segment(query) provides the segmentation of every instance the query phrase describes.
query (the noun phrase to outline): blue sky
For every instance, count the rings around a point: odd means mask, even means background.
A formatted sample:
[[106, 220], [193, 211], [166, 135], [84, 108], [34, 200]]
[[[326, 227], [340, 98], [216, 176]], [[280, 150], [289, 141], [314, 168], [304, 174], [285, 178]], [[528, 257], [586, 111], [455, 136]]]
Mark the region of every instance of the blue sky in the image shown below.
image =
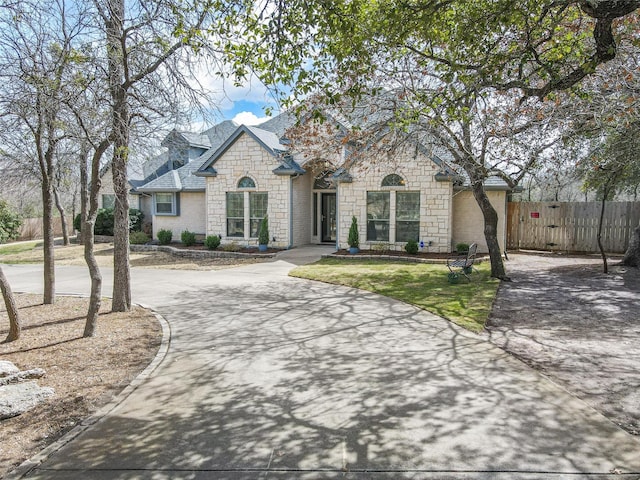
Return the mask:
[[273, 103], [264, 101], [239, 99], [232, 102], [230, 109], [224, 110], [221, 112], [224, 116], [225, 121], [228, 119], [236, 121], [236, 123], [252, 124], [256, 124], [266, 119], [264, 108], [270, 105], [273, 106]]

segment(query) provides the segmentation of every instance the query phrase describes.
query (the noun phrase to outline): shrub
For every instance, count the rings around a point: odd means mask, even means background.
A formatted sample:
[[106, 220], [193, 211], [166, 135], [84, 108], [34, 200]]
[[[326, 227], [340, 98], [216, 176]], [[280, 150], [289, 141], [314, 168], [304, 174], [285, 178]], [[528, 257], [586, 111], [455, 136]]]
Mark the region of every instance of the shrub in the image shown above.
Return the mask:
[[142, 231], [142, 226], [144, 217], [144, 213], [141, 210], [133, 208], [129, 208], [129, 228], [130, 232], [138, 232]]
[[267, 245], [269, 242], [269, 235], [268, 218], [266, 215], [262, 220], [260, 225], [259, 234], [259, 238], [258, 243], [261, 245]]
[[157, 234], [158, 240], [161, 245], [167, 245], [171, 242], [172, 238], [172, 231], [167, 229], [160, 229]]
[[195, 233], [186, 230], [181, 233], [181, 241], [186, 247], [193, 246], [196, 242], [196, 237]]
[[371, 246], [371, 250], [381, 252], [386, 252], [390, 250], [390, 243], [380, 242], [376, 243]]
[[359, 235], [357, 222], [357, 218], [353, 215], [348, 237], [348, 243], [350, 247], [355, 248], [359, 248]]
[[130, 235], [130, 243], [136, 245], [140, 245], [145, 244], [148, 242], [149, 238], [147, 234], [143, 232], [139, 231], [141, 232], [132, 232]]
[[419, 249], [419, 247], [417, 241], [413, 240], [408, 240], [405, 246], [405, 251], [410, 254], [417, 254]]
[[99, 235], [113, 236], [114, 232], [114, 209], [99, 209], [97, 212], [96, 219], [94, 227], [94, 234]]
[[12, 210], [5, 200], [0, 200], [0, 243], [5, 243], [6, 241], [18, 238], [22, 221], [19, 215]]
[[455, 247], [457, 253], [467, 253], [469, 250], [469, 244], [465, 243], [457, 243]]
[[220, 246], [221, 240], [220, 236], [216, 235], [210, 235], [205, 238], [205, 242], [204, 243], [207, 249], [211, 250], [215, 250], [216, 249]]
[[241, 246], [235, 242], [232, 242], [230, 243], [225, 244], [221, 247], [223, 251], [232, 252], [237, 252], [243, 249], [242, 248]]

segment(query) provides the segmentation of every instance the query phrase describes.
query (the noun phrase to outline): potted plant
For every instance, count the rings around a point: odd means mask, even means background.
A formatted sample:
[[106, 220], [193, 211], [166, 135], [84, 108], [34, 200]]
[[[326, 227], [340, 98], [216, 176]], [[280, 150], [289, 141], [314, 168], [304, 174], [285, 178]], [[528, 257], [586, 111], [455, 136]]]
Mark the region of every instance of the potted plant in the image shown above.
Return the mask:
[[359, 249], [359, 235], [357, 222], [357, 218], [353, 215], [352, 221], [349, 232], [348, 238], [349, 250], [350, 254], [354, 254], [358, 253]]
[[259, 251], [263, 252], [267, 250], [267, 248], [269, 241], [269, 236], [268, 219], [266, 215], [262, 220], [260, 226], [258, 240], [258, 245]]

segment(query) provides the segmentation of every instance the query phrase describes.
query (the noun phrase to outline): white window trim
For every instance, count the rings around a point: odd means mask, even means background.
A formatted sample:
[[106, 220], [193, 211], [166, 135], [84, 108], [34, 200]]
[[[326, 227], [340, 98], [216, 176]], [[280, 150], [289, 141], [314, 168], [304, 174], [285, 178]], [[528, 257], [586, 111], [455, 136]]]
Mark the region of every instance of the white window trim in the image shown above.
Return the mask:
[[[172, 192], [158, 192], [153, 194], [153, 203], [154, 215], [159, 216], [177, 216], [177, 210], [176, 193]], [[172, 204], [171, 212], [157, 212], [157, 193], [164, 195], [171, 195], [171, 206]], [[161, 202], [164, 203], [166, 202]]]

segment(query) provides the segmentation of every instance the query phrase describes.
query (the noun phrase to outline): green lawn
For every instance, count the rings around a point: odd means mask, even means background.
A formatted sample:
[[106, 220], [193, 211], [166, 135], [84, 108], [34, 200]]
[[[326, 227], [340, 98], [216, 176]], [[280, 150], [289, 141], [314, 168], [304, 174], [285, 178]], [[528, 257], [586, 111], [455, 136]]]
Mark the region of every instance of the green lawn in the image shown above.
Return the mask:
[[477, 265], [477, 272], [472, 273], [472, 282], [468, 283], [464, 278], [459, 284], [449, 284], [447, 277], [448, 269], [444, 264], [411, 264], [372, 260], [368, 261], [332, 259], [324, 259], [316, 263], [296, 268], [289, 274], [293, 276], [359, 288], [400, 300], [436, 314], [474, 332], [479, 332], [483, 330], [499, 285], [499, 280], [490, 277], [490, 266], [487, 262]]
[[0, 246], [0, 255], [12, 255], [21, 253], [33, 250], [36, 246], [38, 242], [34, 240], [34, 242], [11, 244]]

